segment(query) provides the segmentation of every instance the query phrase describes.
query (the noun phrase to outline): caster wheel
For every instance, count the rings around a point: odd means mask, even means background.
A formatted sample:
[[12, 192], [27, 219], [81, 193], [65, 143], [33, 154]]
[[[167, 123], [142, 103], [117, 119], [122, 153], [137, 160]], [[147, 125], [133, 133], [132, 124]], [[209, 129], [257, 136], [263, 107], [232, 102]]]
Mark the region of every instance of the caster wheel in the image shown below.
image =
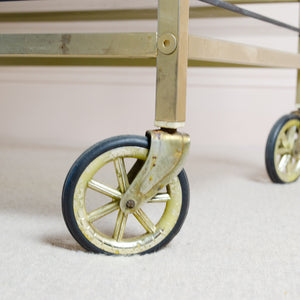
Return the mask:
[[147, 158], [150, 143], [146, 137], [134, 136], [121, 136], [108, 139], [96, 144], [83, 153], [72, 166], [65, 181], [62, 196], [62, 208], [64, 219], [69, 230], [72, 235], [82, 247], [89, 251], [111, 255], [126, 255], [151, 253], [158, 250], [167, 244], [179, 231], [185, 219], [189, 205], [189, 186], [187, 177], [184, 170], [139, 209], [133, 213], [126, 215], [120, 210], [119, 203], [121, 198], [133, 180]]
[[297, 149], [299, 147], [300, 127], [300, 116], [294, 114], [290, 114], [282, 117], [275, 123], [269, 135], [267, 142], [265, 156], [266, 169], [271, 180], [275, 183], [289, 183], [297, 180], [300, 174], [300, 154]]

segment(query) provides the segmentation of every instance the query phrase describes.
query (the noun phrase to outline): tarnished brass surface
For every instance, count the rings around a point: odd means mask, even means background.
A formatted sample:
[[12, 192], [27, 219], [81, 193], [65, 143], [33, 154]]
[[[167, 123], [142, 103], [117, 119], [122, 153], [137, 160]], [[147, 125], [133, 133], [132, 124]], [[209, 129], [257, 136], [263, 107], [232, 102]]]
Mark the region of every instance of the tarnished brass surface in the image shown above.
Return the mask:
[[131, 67], [156, 67], [156, 58], [111, 58], [88, 56], [90, 57], [79, 56], [81, 57], [67, 56], [41, 56], [37, 57], [31, 56], [0, 56], [0, 65], [3, 66], [108, 66]]
[[[154, 66], [154, 60], [159, 52], [157, 91], [157, 114], [156, 127], [177, 128], [184, 125], [185, 109], [185, 94], [183, 88], [186, 79], [184, 75], [185, 63], [180, 62], [182, 70], [177, 70], [174, 64], [179, 58], [174, 56], [180, 46], [174, 35], [169, 33], [163, 34], [157, 39], [156, 33], [116, 33], [112, 34], [6, 34], [0, 35], [0, 65], [13, 65], [17, 64], [26, 65], [56, 65], [95, 65]], [[300, 68], [300, 54], [296, 54], [237, 43], [201, 37], [189, 36], [189, 61], [191, 66], [218, 66], [245, 67]], [[297, 99], [299, 99], [299, 82], [297, 88]], [[52, 57], [59, 60], [51, 60]], [[176, 73], [171, 73], [172, 69]]]
[[285, 124], [279, 132], [274, 151], [274, 162], [277, 173], [280, 179], [284, 182], [293, 182], [299, 177], [300, 173], [300, 153], [299, 149], [300, 137], [300, 121], [297, 119], [292, 119]]
[[72, 10], [66, 11], [55, 11], [20, 12], [0, 13], [0, 23], [3, 22], [63, 22], [86, 21], [99, 21], [122, 20], [132, 20], [130, 19], [139, 20], [156, 19], [157, 15], [157, 10], [153, 9], [116, 9], [114, 10], [95, 10], [73, 11]]
[[[121, 199], [120, 204], [120, 208], [125, 214], [137, 211], [143, 203], [152, 198], [160, 189], [171, 181], [175, 177], [179, 174], [183, 167], [184, 162], [189, 150], [190, 140], [189, 136], [187, 134], [176, 132], [171, 134], [161, 130], [153, 130], [146, 133], [151, 137], [151, 147], [147, 159], [145, 163], [126, 192]], [[127, 204], [128, 201], [134, 201], [134, 208], [129, 208]]]
[[[126, 170], [126, 162], [136, 158], [139, 161], [146, 161], [148, 154], [148, 149], [134, 146], [113, 149], [99, 156], [89, 164], [80, 177], [75, 188], [73, 203], [75, 219], [81, 231], [88, 240], [97, 247], [109, 253], [125, 255], [137, 254], [145, 251], [158, 245], [171, 231], [174, 227], [177, 221], [181, 210], [182, 202], [182, 192], [180, 183], [177, 177], [173, 178], [168, 184], [163, 192], [158, 193], [145, 204], [142, 209], [137, 210], [132, 214], [124, 214], [120, 208], [120, 200], [128, 188], [130, 170]], [[115, 183], [116, 188], [110, 187], [104, 182], [99, 182], [99, 178], [106, 178], [105, 173], [110, 167], [114, 170], [117, 179]], [[99, 207], [95, 207], [91, 210], [89, 205], [92, 200], [90, 190], [99, 197]], [[137, 174], [132, 174], [133, 178]], [[135, 225], [133, 229], [132, 223]]]
[[156, 33], [97, 33], [93, 34], [0, 34], [0, 56], [49, 56], [93, 57], [120, 58], [152, 58], [157, 56], [157, 41]]
[[176, 124], [185, 122], [186, 100], [186, 81], [188, 54], [188, 30], [189, 8], [189, 0], [160, 0], [158, 10], [158, 40], [163, 42], [168, 45], [173, 41], [166, 36], [171, 36], [175, 38], [177, 46], [173, 52], [158, 51], [157, 62], [156, 99], [156, 108], [155, 125], [159, 126], [160, 122], [167, 122], [170, 128], [176, 128]]
[[[120, 58], [90, 57], [92, 56], [86, 57], [82, 56], [78, 57], [66, 56], [57, 56], [53, 57], [49, 56], [45, 57], [21, 56], [0, 56], [0, 66], [107, 66], [130, 67], [156, 67], [156, 58]], [[264, 68], [266, 67], [252, 65], [232, 63], [225, 63], [204, 61], [194, 60], [188, 60], [188, 67], [218, 67], [222, 68], [226, 67], [235, 68]], [[173, 128], [177, 128], [185, 126], [185, 122], [171, 123], [160, 121], [162, 122], [156, 122], [157, 127]]]

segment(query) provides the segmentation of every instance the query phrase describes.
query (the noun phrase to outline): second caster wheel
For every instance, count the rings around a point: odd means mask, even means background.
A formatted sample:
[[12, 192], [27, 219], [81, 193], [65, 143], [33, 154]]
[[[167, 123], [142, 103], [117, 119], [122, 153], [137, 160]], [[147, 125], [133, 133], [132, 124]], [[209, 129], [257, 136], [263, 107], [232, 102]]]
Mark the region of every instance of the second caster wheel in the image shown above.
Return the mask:
[[65, 181], [62, 198], [62, 208], [65, 221], [70, 232], [80, 245], [86, 249], [97, 253], [126, 255], [150, 253], [158, 250], [169, 242], [179, 231], [187, 214], [189, 203], [189, 187], [187, 177], [184, 170], [139, 209], [129, 214], [124, 214], [119, 206], [120, 200], [141, 168], [148, 155], [148, 151], [151, 142], [145, 137], [135, 136], [120, 136], [105, 140], [91, 147], [79, 157], [70, 170]]
[[290, 114], [282, 117], [275, 123], [270, 133], [267, 141], [265, 157], [266, 169], [271, 180], [275, 183], [289, 183], [297, 180], [300, 175], [300, 154], [298, 149], [300, 145], [300, 117], [296, 114]]

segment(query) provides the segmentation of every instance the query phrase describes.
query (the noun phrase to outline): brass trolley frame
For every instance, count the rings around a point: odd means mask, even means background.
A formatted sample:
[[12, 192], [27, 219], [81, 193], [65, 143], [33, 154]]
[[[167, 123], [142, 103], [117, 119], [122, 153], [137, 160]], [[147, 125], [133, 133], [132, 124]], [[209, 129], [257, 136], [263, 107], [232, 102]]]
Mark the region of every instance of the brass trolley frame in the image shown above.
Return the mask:
[[[189, 10], [189, 0], [159, 0], [157, 12], [151, 9], [139, 10], [67, 12], [65, 13], [55, 12], [29, 13], [0, 13], [0, 22], [53, 21], [125, 19], [151, 19], [157, 16], [158, 22], [158, 31], [151, 33], [109, 33], [81, 34], [0, 34], [0, 65], [24, 63], [21, 58], [26, 58], [28, 64], [91, 64], [93, 60], [95, 64], [101, 64], [106, 58], [105, 64], [147, 64], [153, 65], [153, 59], [156, 59], [157, 76], [156, 87], [156, 107], [155, 126], [174, 129], [184, 126], [185, 118], [186, 88], [186, 77], [188, 60], [191, 65], [242, 67], [243, 66], [300, 69], [300, 55], [258, 47], [231, 42], [188, 35], [188, 24], [189, 16], [193, 18], [202, 17], [207, 15], [214, 16], [230, 15], [235, 14], [212, 7], [193, 7]], [[239, 0], [227, 2], [236, 3], [264, 3], [287, 2], [299, 2], [294, 0]], [[297, 88], [297, 106], [300, 106], [300, 80], [298, 75]]]
[[[27, 64], [102, 64], [119, 64], [127, 65], [139, 63], [150, 65], [156, 62], [156, 102], [155, 125], [162, 129], [148, 132], [151, 142], [149, 154], [145, 163], [125, 193], [120, 201], [120, 208], [125, 217], [130, 213], [135, 213], [143, 203], [155, 196], [159, 189], [170, 182], [181, 170], [189, 148], [189, 135], [178, 133], [176, 129], [185, 125], [186, 91], [186, 82], [188, 62], [193, 65], [242, 67], [240, 66], [300, 69], [300, 55], [237, 43], [189, 35], [188, 30], [189, 17], [195, 17], [226, 14], [230, 16], [232, 13], [215, 8], [207, 7], [189, 7], [189, 0], [159, 0], [157, 10], [144, 10], [77, 12], [60, 13], [56, 12], [48, 13], [0, 13], [0, 21], [41, 21], [105, 19], [139, 19], [158, 18], [158, 31], [151, 33], [114, 33], [74, 34], [70, 33], [58, 34], [0, 34], [0, 65], [25, 63], [22, 59], [27, 59]], [[242, 0], [229, 2], [242, 3], [298, 2], [293, 0]], [[300, 109], [300, 73], [298, 70], [296, 107]]]

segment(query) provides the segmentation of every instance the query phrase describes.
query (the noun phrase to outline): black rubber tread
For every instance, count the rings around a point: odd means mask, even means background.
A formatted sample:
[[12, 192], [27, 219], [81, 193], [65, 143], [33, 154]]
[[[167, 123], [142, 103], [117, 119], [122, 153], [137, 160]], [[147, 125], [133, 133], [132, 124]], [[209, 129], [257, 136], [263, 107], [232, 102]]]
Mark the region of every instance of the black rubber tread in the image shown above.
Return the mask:
[[292, 113], [291, 114], [285, 115], [280, 118], [274, 125], [271, 130], [267, 140], [265, 152], [265, 163], [267, 172], [272, 182], [281, 184], [288, 183], [279, 178], [274, 161], [274, 154], [276, 143], [279, 133], [285, 124], [289, 121], [295, 119], [300, 120], [300, 116]]
[[[132, 135], [124, 135], [110, 138], [102, 141], [92, 146], [83, 153], [73, 164], [65, 180], [62, 195], [62, 210], [64, 219], [68, 229], [76, 241], [84, 248], [95, 253], [102, 253], [108, 255], [116, 255], [105, 251], [97, 247], [88, 240], [85, 237], [78, 226], [74, 215], [73, 206], [73, 197], [76, 185], [82, 173], [90, 163], [92, 161], [100, 155], [106, 152], [119, 147], [133, 146], [137, 146], [149, 149], [150, 147], [150, 141], [147, 137]], [[183, 169], [178, 176], [181, 185], [182, 193], [182, 205], [179, 217], [174, 227], [167, 237], [155, 246], [143, 252], [137, 254], [141, 255], [157, 251], [169, 243], [180, 230], [186, 217], [189, 206], [189, 183], [185, 172]]]

